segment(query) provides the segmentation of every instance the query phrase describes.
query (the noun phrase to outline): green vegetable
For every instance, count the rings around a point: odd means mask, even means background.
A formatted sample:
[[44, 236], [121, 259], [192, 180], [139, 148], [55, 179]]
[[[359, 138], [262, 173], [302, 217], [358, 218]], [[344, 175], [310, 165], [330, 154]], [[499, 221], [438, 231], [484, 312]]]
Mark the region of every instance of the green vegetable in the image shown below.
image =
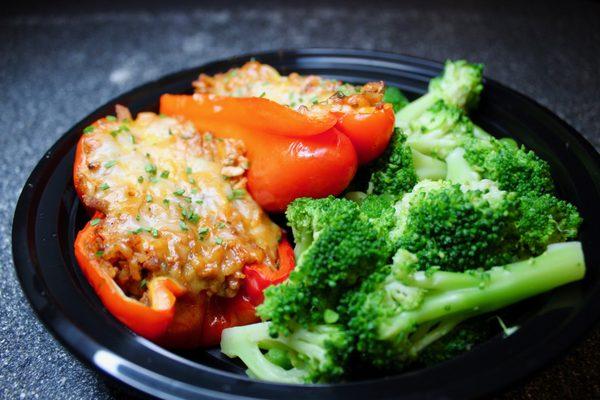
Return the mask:
[[383, 155], [377, 161], [374, 167], [369, 184], [371, 192], [377, 194], [386, 194], [400, 195], [411, 190], [417, 181], [417, 175], [416, 173], [411, 150], [406, 144], [406, 136], [399, 130], [395, 130], [388, 147]]
[[398, 112], [398, 111], [409, 103], [408, 99], [405, 96], [397, 87], [386, 86], [384, 93], [383, 100], [384, 102], [392, 104], [394, 112]]
[[412, 192], [406, 195], [395, 206], [395, 226], [390, 235], [395, 248], [404, 248], [414, 253], [418, 257], [420, 269], [426, 269], [430, 266], [438, 266], [444, 269], [460, 271], [478, 268], [486, 268], [517, 260], [513, 245], [518, 239], [514, 223], [519, 219], [516, 197], [498, 190], [491, 181], [483, 182], [477, 185], [463, 186], [442, 182], [423, 181], [416, 186]]
[[344, 374], [346, 365], [351, 349], [351, 339], [342, 327], [338, 325], [320, 325], [310, 329], [298, 329], [289, 335], [273, 338], [270, 334], [270, 322], [263, 322], [256, 324], [225, 329], [221, 337], [221, 351], [229, 357], [239, 357], [247, 367], [249, 375], [258, 379], [285, 383], [328, 382], [337, 380]]
[[97, 218], [95, 218], [91, 220], [90, 223], [91, 226], [95, 226], [99, 224], [101, 221], [101, 219]]
[[432, 106], [439, 100], [443, 100], [446, 104], [468, 110], [476, 106], [479, 100], [479, 96], [483, 88], [482, 81], [483, 65], [479, 64], [472, 64], [462, 60], [456, 61], [447, 61], [442, 75], [431, 80], [429, 86], [429, 90], [426, 94], [402, 108], [396, 115], [396, 126], [401, 127], [407, 127], [409, 123], [415, 119]]
[[[512, 142], [495, 139], [486, 140], [472, 139], [463, 144], [464, 151], [460, 149], [455, 150], [446, 161], [449, 165], [449, 171], [458, 170], [458, 173], [448, 173], [448, 179], [455, 181], [467, 181], [478, 175], [482, 178], [490, 179], [496, 181], [502, 190], [513, 191], [522, 194], [537, 194], [552, 193], [554, 188], [549, 165], [534, 153], [516, 145]], [[467, 166], [461, 165], [462, 170], [449, 164], [466, 162]], [[466, 172], [468, 176], [464, 177]]]
[[357, 284], [387, 258], [387, 241], [366, 221], [357, 204], [349, 200], [330, 197], [323, 199], [298, 199], [288, 206], [286, 214], [295, 238], [296, 267], [285, 284], [271, 286], [265, 290], [265, 302], [257, 308], [258, 315], [263, 319], [270, 319], [272, 334], [278, 333], [288, 335], [298, 326], [307, 328], [325, 322], [324, 317], [326, 310], [335, 310], [343, 293]]
[[394, 257], [394, 262], [380, 269], [366, 280], [359, 290], [349, 293], [345, 300], [350, 329], [356, 337], [357, 352], [363, 363], [388, 370], [399, 370], [413, 363], [427, 346], [449, 333], [458, 324], [468, 318], [499, 309], [524, 299], [583, 278], [585, 271], [583, 253], [579, 241], [551, 245], [541, 256], [484, 271], [452, 272], [434, 269], [427, 271], [418, 270], [418, 258], [402, 248]]
[[[427, 365], [449, 359], [472, 348], [492, 336], [491, 317], [483, 315], [584, 277], [585, 265], [581, 244], [575, 241], [582, 220], [575, 206], [555, 197], [549, 164], [511, 139], [495, 139], [465, 115], [477, 103], [482, 87], [482, 66], [464, 61], [447, 62], [442, 76], [431, 80], [428, 93], [406, 106], [400, 91], [388, 87], [383, 99], [397, 107], [397, 128], [384, 155], [363, 169], [344, 198], [296, 199], [285, 212], [295, 240], [296, 266], [287, 281], [265, 290], [265, 302], [256, 310], [265, 323], [225, 330], [221, 347], [228, 356], [240, 358], [248, 367], [248, 374], [258, 379], [289, 383], [338, 381], [349, 376], [351, 359], [357, 370], [399, 371], [413, 365]], [[506, 336], [517, 329], [507, 329], [499, 319]]]

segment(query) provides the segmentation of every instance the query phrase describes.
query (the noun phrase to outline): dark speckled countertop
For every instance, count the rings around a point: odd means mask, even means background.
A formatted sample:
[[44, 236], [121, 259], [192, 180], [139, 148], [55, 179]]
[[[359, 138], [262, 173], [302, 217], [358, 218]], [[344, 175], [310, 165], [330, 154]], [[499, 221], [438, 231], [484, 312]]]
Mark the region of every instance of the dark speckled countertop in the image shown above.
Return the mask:
[[[533, 98], [555, 112], [600, 148], [600, 5], [592, 3], [510, 3], [448, 2], [350, 3], [326, 4], [322, 2], [265, 3], [241, 6], [230, 3], [219, 8], [194, 2], [152, 8], [146, 0], [144, 10], [125, 0], [121, 12], [98, 1], [77, 10], [67, 1], [68, 8], [59, 8], [56, 1], [31, 11], [18, 10], [0, 14], [0, 216], [0, 398], [79, 399], [88, 398], [107, 399], [124, 396], [120, 391], [107, 386], [96, 373], [85, 367], [59, 345], [36, 319], [16, 280], [11, 253], [11, 227], [15, 203], [25, 181], [39, 158], [71, 125], [114, 96], [144, 82], [178, 70], [195, 66], [217, 58], [254, 51], [296, 47], [345, 47], [386, 50], [434, 59], [464, 58], [485, 63], [487, 75]], [[497, 397], [505, 399], [578, 399], [600, 397], [600, 332], [598, 328], [565, 357]]]

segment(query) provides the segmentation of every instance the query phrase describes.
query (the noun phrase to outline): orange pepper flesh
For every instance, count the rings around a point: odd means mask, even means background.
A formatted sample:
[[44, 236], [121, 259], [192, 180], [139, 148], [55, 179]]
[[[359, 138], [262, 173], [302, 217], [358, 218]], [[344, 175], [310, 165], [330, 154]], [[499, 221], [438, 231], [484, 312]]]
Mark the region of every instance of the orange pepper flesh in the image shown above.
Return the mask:
[[[335, 116], [327, 112], [321, 112], [310, 114], [304, 114], [265, 98], [251, 97], [246, 98], [232, 97], [222, 97], [211, 95], [195, 94], [192, 99], [199, 106], [195, 108], [195, 118], [209, 124], [231, 124], [254, 131], [258, 131], [268, 134], [295, 137], [306, 137], [322, 133], [330, 129], [336, 124], [337, 120]], [[189, 96], [166, 95], [168, 102], [173, 104], [169, 107], [177, 109], [188, 107]]]
[[366, 164], [372, 161], [378, 157], [384, 152], [388, 145], [394, 129], [395, 116], [392, 107], [386, 104], [383, 108], [375, 110], [369, 113], [352, 112], [340, 115], [336, 127], [344, 134], [349, 137], [357, 153], [359, 164]]
[[[157, 339], [166, 332], [175, 315], [175, 304], [177, 297], [185, 295], [186, 289], [171, 279], [165, 278], [158, 280], [149, 287], [151, 302], [150, 306], [142, 303], [125, 295], [118, 285], [99, 264], [94, 253], [91, 252], [91, 246], [96, 236], [96, 228], [89, 223], [79, 232], [75, 241], [75, 255], [82, 271], [107, 309], [119, 320], [135, 332], [151, 340]], [[95, 218], [102, 217], [102, 214], [96, 214]]]
[[[207, 347], [217, 345], [220, 340], [221, 333], [225, 328], [258, 322], [254, 307], [263, 302], [262, 291], [272, 284], [278, 284], [287, 278], [294, 266], [293, 249], [284, 237], [278, 247], [279, 269], [273, 270], [261, 263], [243, 270], [260, 271], [261, 279], [259, 288], [252, 286], [252, 278], [248, 281], [244, 281], [244, 286], [234, 298], [226, 298], [215, 296], [208, 298], [204, 292], [194, 296], [181, 285], [168, 277], [159, 277], [152, 279], [148, 285], [150, 306], [127, 296], [113, 279], [103, 270], [92, 251], [92, 246], [97, 237], [96, 229], [88, 222], [78, 235], [75, 242], [75, 255], [82, 271], [108, 311], [126, 326], [136, 333], [169, 348], [186, 348]], [[97, 213], [93, 218], [102, 218], [103, 214]]]
[[197, 96], [165, 94], [160, 98], [160, 113], [172, 116], [180, 116], [193, 122], [199, 131], [210, 131], [218, 137], [241, 139], [245, 144], [250, 165], [248, 172], [248, 188], [253, 198], [266, 210], [272, 212], [283, 212], [290, 202], [299, 197], [312, 197], [317, 198], [340, 194], [354, 177], [358, 164], [356, 153], [350, 139], [335, 128], [311, 136], [295, 137], [269, 134], [259, 129], [251, 129], [238, 121], [207, 117], [215, 113], [213, 105], [206, 97], [201, 101], [197, 101]]

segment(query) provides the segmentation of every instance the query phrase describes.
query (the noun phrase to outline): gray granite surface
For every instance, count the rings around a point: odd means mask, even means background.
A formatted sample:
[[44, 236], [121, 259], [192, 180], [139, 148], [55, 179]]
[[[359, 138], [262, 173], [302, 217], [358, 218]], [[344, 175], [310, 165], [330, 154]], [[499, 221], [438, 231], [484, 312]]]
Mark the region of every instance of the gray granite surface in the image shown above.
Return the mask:
[[[67, 11], [52, 7], [37, 14], [0, 15], [0, 196], [0, 398], [79, 399], [87, 398], [108, 399], [124, 395], [106, 385], [97, 374], [84, 366], [63, 349], [35, 318], [16, 280], [11, 253], [11, 226], [15, 203], [27, 176], [47, 148], [74, 123], [111, 98], [144, 82], [181, 69], [198, 65], [210, 60], [243, 52], [294, 47], [346, 47], [387, 50], [440, 60], [463, 57], [485, 63], [487, 75], [535, 99], [552, 110], [585, 135], [596, 147], [600, 149], [600, 5], [592, 3], [487, 3], [461, 2], [406, 2], [377, 5], [373, 2], [328, 4], [298, 2], [282, 4], [240, 5], [228, 4], [227, 8], [194, 3], [192, 9], [177, 5], [170, 8], [140, 10], [133, 5], [120, 12], [111, 7], [94, 6], [84, 12]], [[600, 397], [600, 329], [595, 329], [585, 341], [551, 366], [499, 396], [508, 399]]]

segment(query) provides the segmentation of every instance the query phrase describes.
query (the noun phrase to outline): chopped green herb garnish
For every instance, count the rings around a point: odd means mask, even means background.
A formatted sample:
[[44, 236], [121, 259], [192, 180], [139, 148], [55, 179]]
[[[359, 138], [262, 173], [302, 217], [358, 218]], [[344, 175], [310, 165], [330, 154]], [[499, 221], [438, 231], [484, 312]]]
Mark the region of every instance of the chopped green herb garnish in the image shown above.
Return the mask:
[[153, 175], [157, 173], [157, 167], [153, 164], [149, 164], [145, 166], [145, 171], [149, 174]]
[[130, 135], [131, 142], [132, 144], [136, 144], [136, 140], [133, 134]]
[[101, 190], [106, 190], [110, 188], [110, 186], [106, 183], [101, 184], [99, 187]]
[[181, 230], [186, 231], [188, 230], [188, 228], [186, 224], [182, 221], [181, 222], [180, 220], [179, 225], [181, 229]]
[[152, 228], [151, 231], [152, 236], [155, 238], [157, 238], [159, 236], [159, 232], [156, 228]]
[[266, 93], [264, 92], [262, 92], [259, 97], [261, 98], [265, 97]]
[[93, 226], [94, 226], [98, 225], [101, 221], [101, 219], [97, 218], [90, 220], [90, 225]]
[[94, 131], [95, 127], [90, 125], [83, 129], [83, 132], [87, 134], [88, 133], [90, 133]]
[[161, 172], [160, 177], [164, 179], [167, 179], [169, 176], [170, 172], [166, 170], [165, 170]]
[[193, 178], [189, 178], [188, 181], [190, 184], [195, 184], [196, 182], [197, 181]]
[[198, 191], [196, 188], [192, 188], [194, 189], [191, 189], [191, 194], [195, 194], [199, 192]]
[[199, 238], [200, 240], [204, 240], [209, 232], [209, 228], [207, 227], [200, 227], [198, 230]]
[[147, 281], [146, 279], [142, 279], [140, 282], [140, 288], [145, 288], [147, 285]]
[[165, 205], [169, 205], [170, 204], [170, 200], [166, 198], [164, 200], [163, 198], [163, 202]]
[[168, 130], [168, 135], [171, 136], [173, 135], [173, 133], [171, 129]]
[[135, 218], [137, 220], [135, 221], [140, 221], [141, 219], [141, 218], [140, 214], [137, 214]]
[[155, 176], [153, 176], [149, 178], [149, 181], [152, 183], [156, 183], [160, 180]]
[[188, 215], [189, 211], [186, 209], [184, 209], [182, 208], [181, 214], [183, 218], [183, 219], [187, 219], [189, 214]]
[[226, 227], [226, 223], [225, 223], [221, 221], [217, 226], [219, 229], [222, 229]]
[[146, 194], [146, 202], [149, 203], [153, 201], [153, 197], [152, 196], [148, 194], [147, 196]]
[[136, 235], [142, 232], [143, 230], [143, 228], [139, 227], [141, 228], [137, 228], [136, 230], [131, 231], [131, 233]]
[[204, 136], [204, 140], [208, 142], [212, 141], [213, 138], [212, 134], [208, 133], [205, 133]]
[[106, 116], [106, 120], [112, 122], [116, 121], [118, 119], [114, 116], [110, 115], [108, 116]]
[[144, 179], [142, 176], [139, 176], [137, 179], [137, 180], [139, 183], [143, 183]]
[[103, 250], [99, 250], [95, 252], [95, 256], [98, 257], [102, 257], [104, 255], [104, 251]]
[[223, 243], [223, 239], [219, 237], [217, 237], [215, 238], [215, 242], [217, 245], [221, 245]]
[[198, 223], [200, 218], [199, 215], [193, 212], [188, 216], [188, 220], [193, 223], [196, 224]]
[[186, 167], [186, 174], [191, 174], [192, 172], [192, 171], [191, 167], [187, 166], [189, 167]]
[[110, 168], [117, 164], [117, 161], [116, 160], [112, 160], [107, 162], [106, 162], [104, 166], [106, 167], [104, 168]]
[[235, 189], [226, 197], [230, 200], [235, 200], [244, 198], [246, 194], [246, 191], [243, 189]]
[[203, 200], [201, 199], [197, 200], [196, 199], [195, 203], [200, 205], [203, 204]]
[[173, 192], [173, 194], [177, 196], [181, 196], [185, 193], [185, 189], [179, 189]]

